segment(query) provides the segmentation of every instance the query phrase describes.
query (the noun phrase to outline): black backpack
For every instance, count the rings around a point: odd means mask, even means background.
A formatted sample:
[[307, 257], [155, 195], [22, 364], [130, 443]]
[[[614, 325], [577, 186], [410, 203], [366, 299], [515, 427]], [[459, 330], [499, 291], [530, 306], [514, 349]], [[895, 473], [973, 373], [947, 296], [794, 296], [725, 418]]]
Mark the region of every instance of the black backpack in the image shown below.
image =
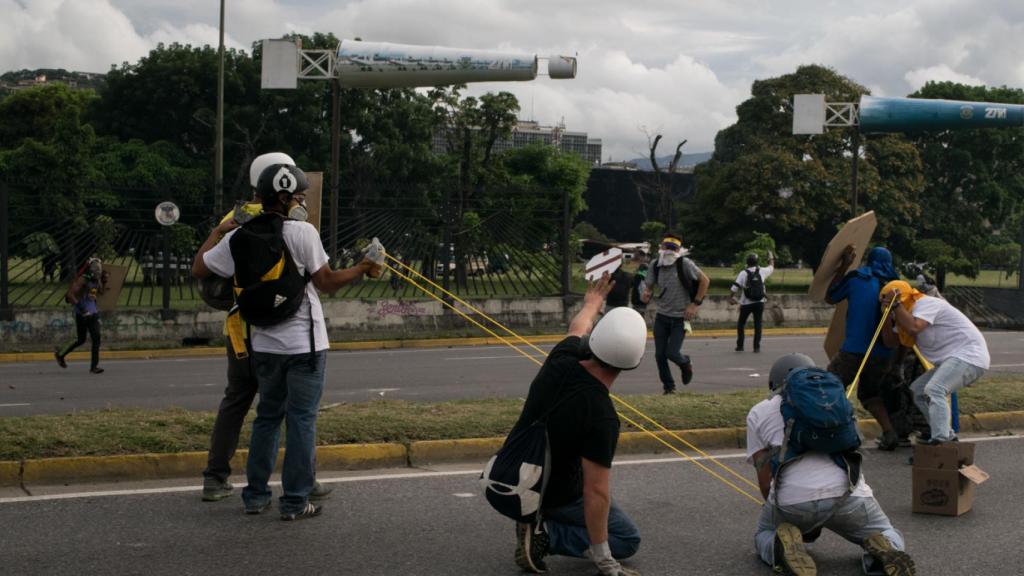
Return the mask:
[[310, 278], [310, 274], [300, 274], [282, 236], [284, 217], [278, 214], [269, 212], [257, 216], [240, 227], [230, 239], [230, 249], [235, 265], [234, 285], [235, 299], [242, 318], [249, 324], [260, 327], [272, 326], [290, 318], [298, 311], [305, 297], [305, 287]]
[[[680, 284], [687, 293], [691, 301], [695, 298], [699, 288], [699, 278], [688, 278], [685, 267], [683, 265], [683, 261], [686, 257], [678, 257], [675, 262], [675, 267]], [[657, 285], [659, 273], [661, 267], [655, 261], [650, 267], [654, 270], [650, 272], [652, 279], [651, 285]]]
[[582, 387], [570, 391], [557, 401], [539, 418], [529, 425], [509, 435], [501, 448], [487, 463], [480, 477], [480, 481], [485, 493], [485, 497], [494, 509], [503, 515], [522, 523], [539, 523], [541, 506], [550, 475], [551, 463], [549, 438], [546, 425], [548, 417], [564, 402], [580, 392]]
[[743, 293], [748, 300], [755, 302], [759, 302], [765, 298], [765, 287], [763, 278], [761, 277], [759, 267], [755, 266], [752, 271], [747, 270], [746, 284], [743, 288]]

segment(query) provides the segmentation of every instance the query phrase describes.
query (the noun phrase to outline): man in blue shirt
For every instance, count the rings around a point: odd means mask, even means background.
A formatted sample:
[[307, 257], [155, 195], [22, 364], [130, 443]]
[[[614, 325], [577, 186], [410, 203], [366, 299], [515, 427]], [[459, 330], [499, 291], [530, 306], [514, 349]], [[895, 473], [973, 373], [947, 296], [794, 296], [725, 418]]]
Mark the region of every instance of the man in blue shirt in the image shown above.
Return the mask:
[[[899, 278], [894, 268], [891, 253], [883, 247], [876, 247], [869, 251], [865, 265], [847, 273], [854, 256], [854, 246], [846, 246], [841, 263], [832, 280], [826, 299], [831, 305], [847, 300], [845, 338], [839, 353], [829, 363], [828, 370], [839, 376], [848, 387], [852, 384], [880, 320], [882, 312], [878, 304], [878, 292], [887, 282]], [[894, 351], [878, 339], [861, 374], [857, 387], [857, 396], [861, 403], [874, 417], [884, 432], [878, 442], [879, 449], [892, 451], [898, 446], [899, 441], [884, 403], [883, 394], [897, 376], [894, 369]]]

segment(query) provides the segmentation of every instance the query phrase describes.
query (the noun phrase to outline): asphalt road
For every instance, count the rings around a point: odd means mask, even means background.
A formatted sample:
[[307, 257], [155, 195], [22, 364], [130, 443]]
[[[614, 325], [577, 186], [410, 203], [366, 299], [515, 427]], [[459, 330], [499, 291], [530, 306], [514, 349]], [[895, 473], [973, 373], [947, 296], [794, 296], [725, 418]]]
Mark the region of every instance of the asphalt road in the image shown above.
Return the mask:
[[[198, 486], [149, 485], [150, 492], [119, 484], [117, 493], [88, 492], [84, 487], [49, 489], [50, 494], [27, 498], [0, 498], [0, 524], [7, 528], [0, 544], [4, 575], [87, 575], [330, 574], [425, 576], [518, 575], [513, 559], [513, 525], [491, 510], [479, 493], [478, 465], [440, 471], [385, 470], [320, 477], [337, 488], [321, 517], [283, 524], [274, 512], [255, 517], [243, 515], [239, 497], [216, 503], [200, 503]], [[639, 554], [627, 564], [647, 575], [771, 575], [771, 571], [758, 560], [753, 549], [753, 531], [760, 508], [689, 463], [664, 459], [616, 464], [613, 473], [613, 495], [641, 529], [643, 540]], [[911, 474], [905, 462], [909, 450], [887, 453], [867, 450], [865, 474], [882, 506], [904, 537], [922, 575], [959, 574], [986, 575], [1020, 574], [1024, 553], [1020, 543], [1020, 515], [1024, 502], [1019, 480], [1024, 437], [991, 438], [978, 444], [976, 463], [992, 475], [979, 489], [974, 509], [959, 518], [919, 515], [910, 513]], [[820, 575], [851, 576], [860, 574], [861, 549], [828, 532], [808, 548], [818, 563]], [[549, 559], [550, 573], [579, 576], [595, 573], [588, 561], [557, 557]], [[752, 470], [735, 453], [719, 454], [724, 462], [750, 478]]]
[[[103, 360], [104, 375], [88, 374], [88, 361], [72, 362], [65, 371], [52, 362], [41, 362], [0, 364], [0, 416], [64, 413], [112, 407], [168, 408], [174, 406], [198, 410], [216, 410], [225, 385], [226, 359], [220, 357], [206, 358], [132, 360]], [[364, 401], [380, 397], [427, 401], [496, 397], [524, 397], [537, 366], [507, 346], [490, 346], [343, 352], [330, 352], [324, 403]], [[735, 352], [733, 338], [691, 338], [682, 349], [693, 358], [696, 375], [688, 389], [697, 392], [713, 392], [765, 387], [770, 364], [782, 353], [805, 352], [824, 364], [821, 336], [766, 336], [760, 354]], [[1024, 372], [1024, 332], [986, 332], [995, 371]], [[656, 393], [661, 391], [650, 341], [646, 358], [639, 369], [623, 374], [616, 384], [616, 393]], [[672, 368], [678, 383], [678, 369]], [[539, 358], [537, 351], [525, 349]]]

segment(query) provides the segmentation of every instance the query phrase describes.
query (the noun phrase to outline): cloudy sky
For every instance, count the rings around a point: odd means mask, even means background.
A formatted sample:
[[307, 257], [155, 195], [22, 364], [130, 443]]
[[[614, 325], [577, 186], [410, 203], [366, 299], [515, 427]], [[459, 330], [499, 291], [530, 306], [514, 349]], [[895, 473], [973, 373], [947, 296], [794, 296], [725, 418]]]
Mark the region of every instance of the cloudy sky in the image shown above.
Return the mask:
[[[551, 124], [564, 120], [566, 126], [603, 139], [605, 158], [622, 159], [645, 155], [648, 133], [663, 133], [668, 143], [688, 138], [687, 152], [710, 151], [717, 131], [735, 121], [735, 106], [748, 96], [752, 80], [789, 73], [802, 63], [825, 64], [869, 87], [877, 95], [904, 96], [930, 79], [1024, 87], [1024, 0], [777, 0], [771, 1], [709, 0], [400, 0], [227, 0], [227, 44], [248, 50], [253, 41], [292, 32], [332, 32], [341, 38], [514, 51], [531, 53], [579, 55], [579, 72], [576, 80], [476, 85], [470, 91], [510, 90], [520, 98], [523, 118]], [[114, 63], [135, 61], [158, 43], [217, 44], [218, 8], [217, 0], [0, 0], [0, 70], [47, 67], [104, 72]]]

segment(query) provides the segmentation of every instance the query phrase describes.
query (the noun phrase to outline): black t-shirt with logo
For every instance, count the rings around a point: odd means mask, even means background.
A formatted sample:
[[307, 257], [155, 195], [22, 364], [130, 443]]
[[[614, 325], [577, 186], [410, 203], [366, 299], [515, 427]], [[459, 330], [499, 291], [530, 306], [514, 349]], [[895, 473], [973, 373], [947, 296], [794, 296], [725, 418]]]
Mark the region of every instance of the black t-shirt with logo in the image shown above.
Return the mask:
[[620, 424], [607, 387], [594, 377], [581, 364], [581, 339], [572, 335], [562, 340], [551, 352], [532, 383], [521, 415], [512, 432], [514, 432], [544, 416], [559, 400], [566, 398], [548, 417], [547, 424], [551, 456], [551, 470], [547, 489], [544, 496], [543, 508], [561, 507], [582, 497], [582, 457], [610, 469], [618, 439]]

